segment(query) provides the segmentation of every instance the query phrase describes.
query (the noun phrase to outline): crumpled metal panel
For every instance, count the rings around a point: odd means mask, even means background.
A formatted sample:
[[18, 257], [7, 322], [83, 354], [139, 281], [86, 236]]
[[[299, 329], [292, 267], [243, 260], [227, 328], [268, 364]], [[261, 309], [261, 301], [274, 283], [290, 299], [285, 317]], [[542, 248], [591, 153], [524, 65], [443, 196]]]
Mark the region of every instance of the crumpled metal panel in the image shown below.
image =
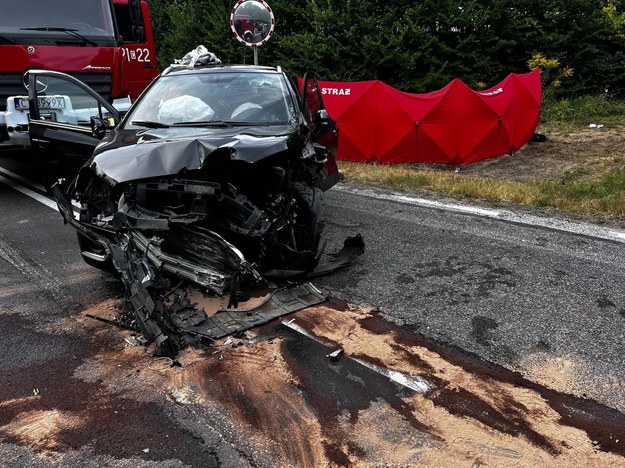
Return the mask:
[[167, 139], [159, 139], [140, 141], [136, 144], [107, 150], [95, 156], [92, 166], [96, 173], [115, 183], [120, 183], [142, 179], [176, 175], [185, 170], [197, 170], [201, 168], [208, 157], [217, 150], [224, 150], [229, 151], [231, 159], [253, 163], [288, 149], [289, 136], [265, 137], [258, 137], [242, 134], [223, 138], [213, 138], [203, 137], [171, 140]]

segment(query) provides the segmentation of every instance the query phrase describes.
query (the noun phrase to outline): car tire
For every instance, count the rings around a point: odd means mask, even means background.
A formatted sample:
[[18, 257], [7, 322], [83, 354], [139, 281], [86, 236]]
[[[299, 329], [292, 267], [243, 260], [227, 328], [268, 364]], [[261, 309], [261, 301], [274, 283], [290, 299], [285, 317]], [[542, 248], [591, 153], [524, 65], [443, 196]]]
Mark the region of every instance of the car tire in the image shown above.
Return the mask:
[[295, 193], [306, 217], [307, 228], [310, 234], [309, 239], [309, 245], [305, 246], [311, 251], [316, 252], [319, 246], [321, 236], [325, 227], [324, 216], [324, 193], [320, 188], [301, 183], [296, 185]]

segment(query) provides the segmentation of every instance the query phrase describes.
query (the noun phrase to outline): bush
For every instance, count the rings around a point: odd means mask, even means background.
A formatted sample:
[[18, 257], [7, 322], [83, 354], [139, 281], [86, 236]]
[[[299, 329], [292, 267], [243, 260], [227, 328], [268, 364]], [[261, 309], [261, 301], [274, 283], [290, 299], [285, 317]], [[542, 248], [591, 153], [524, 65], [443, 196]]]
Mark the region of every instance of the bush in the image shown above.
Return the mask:
[[592, 119], [599, 119], [608, 117], [621, 116], [625, 119], [625, 102], [611, 100], [604, 96], [594, 96], [588, 95], [571, 99], [553, 100], [546, 100], [543, 104], [541, 115], [541, 119], [543, 123], [550, 122], [564, 122], [587, 123]]

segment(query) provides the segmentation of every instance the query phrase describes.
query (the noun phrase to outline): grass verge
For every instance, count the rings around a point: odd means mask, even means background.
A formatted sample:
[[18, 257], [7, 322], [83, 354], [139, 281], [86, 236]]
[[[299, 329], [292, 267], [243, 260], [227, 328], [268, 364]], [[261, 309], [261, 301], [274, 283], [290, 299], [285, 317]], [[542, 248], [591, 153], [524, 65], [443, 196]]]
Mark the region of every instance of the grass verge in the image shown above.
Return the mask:
[[414, 169], [408, 167], [386, 166], [374, 166], [356, 163], [348, 163], [342, 162], [341, 167], [347, 179], [407, 192], [426, 191], [443, 194], [461, 199], [478, 199], [493, 202], [515, 203], [529, 206], [546, 207], [603, 218], [616, 218], [625, 219], [625, 169], [594, 181], [577, 181], [567, 182], [565, 178], [558, 180], [551, 179], [520, 182], [501, 180], [494, 180], [445, 171]]
[[556, 101], [547, 99], [543, 104], [541, 115], [542, 122], [552, 122], [560, 124], [567, 123], [571, 124], [578, 123], [584, 123], [590, 120], [601, 120], [601, 123], [610, 123], [616, 121], [622, 122], [625, 117], [625, 102], [612, 100], [607, 99], [605, 96], [594, 96], [588, 95], [570, 99], [564, 99]]

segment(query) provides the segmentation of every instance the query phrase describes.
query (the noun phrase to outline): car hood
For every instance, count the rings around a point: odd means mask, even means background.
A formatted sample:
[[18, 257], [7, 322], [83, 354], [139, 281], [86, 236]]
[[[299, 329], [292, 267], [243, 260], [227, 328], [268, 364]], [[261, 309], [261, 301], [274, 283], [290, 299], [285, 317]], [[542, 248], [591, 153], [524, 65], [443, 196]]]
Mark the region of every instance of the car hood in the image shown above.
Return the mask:
[[297, 132], [291, 127], [292, 131], [276, 136], [251, 135], [243, 132], [232, 134], [232, 129], [225, 129], [205, 131], [187, 128], [132, 131], [119, 131], [107, 142], [99, 146], [90, 164], [94, 172], [114, 184], [141, 179], [175, 175], [185, 170], [196, 170], [202, 167], [206, 159], [215, 153], [227, 151], [231, 159], [253, 163], [297, 146], [305, 147], [304, 142], [296, 136]]

